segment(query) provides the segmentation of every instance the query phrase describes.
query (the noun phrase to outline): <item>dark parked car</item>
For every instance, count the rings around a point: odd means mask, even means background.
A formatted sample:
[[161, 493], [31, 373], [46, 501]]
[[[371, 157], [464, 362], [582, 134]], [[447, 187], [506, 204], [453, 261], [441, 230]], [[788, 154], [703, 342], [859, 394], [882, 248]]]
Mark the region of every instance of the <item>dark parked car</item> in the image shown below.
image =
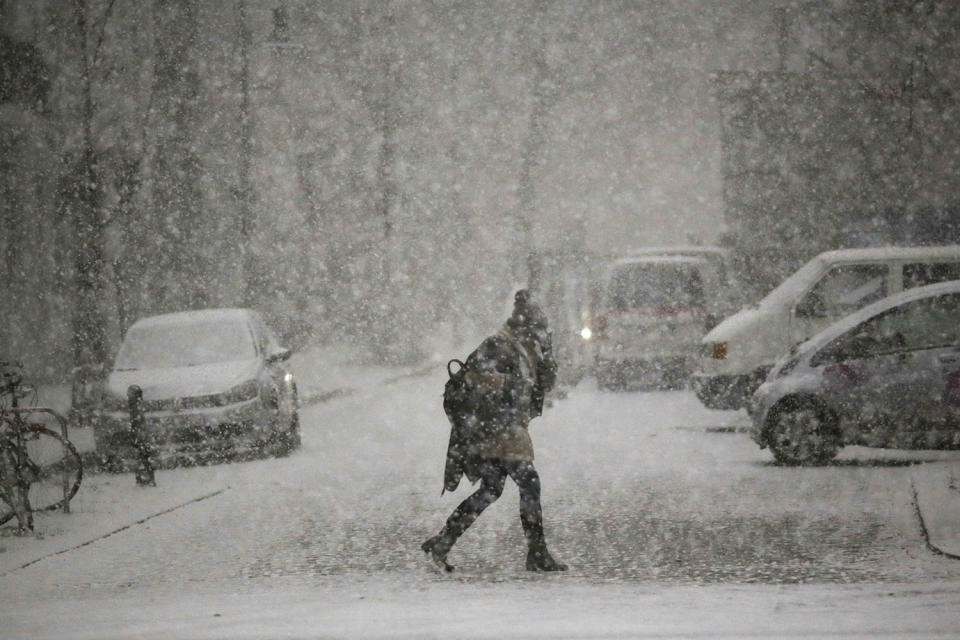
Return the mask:
[[781, 359], [753, 396], [749, 408], [751, 414], [753, 439], [763, 447], [769, 446], [777, 461], [787, 464], [816, 464], [831, 460], [844, 445], [922, 449], [960, 447], [960, 280], [911, 289], [881, 300], [850, 315], [822, 331]]
[[242, 450], [286, 454], [300, 445], [297, 392], [293, 377], [283, 364], [292, 353], [279, 345], [274, 335], [256, 312], [248, 309], [211, 309], [165, 314], [139, 320], [127, 330], [107, 382], [103, 413], [94, 430], [98, 454], [108, 461], [130, 456], [131, 445], [127, 393], [131, 384], [142, 388], [147, 437], [161, 458], [205, 457], [211, 453], [235, 453]]

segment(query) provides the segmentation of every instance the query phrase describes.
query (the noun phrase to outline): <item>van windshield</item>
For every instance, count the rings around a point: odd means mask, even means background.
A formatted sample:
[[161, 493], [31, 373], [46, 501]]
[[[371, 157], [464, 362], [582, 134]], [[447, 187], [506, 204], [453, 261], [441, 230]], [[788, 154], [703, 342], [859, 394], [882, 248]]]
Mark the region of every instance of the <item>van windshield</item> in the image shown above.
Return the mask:
[[622, 310], [643, 307], [665, 308], [700, 307], [704, 305], [704, 291], [702, 279], [695, 266], [688, 264], [653, 264], [637, 263], [619, 266], [612, 274], [608, 291], [608, 303], [611, 309]]
[[819, 258], [813, 258], [766, 295], [757, 305], [761, 308], [769, 308], [789, 305], [795, 301], [797, 297], [819, 278], [825, 268], [824, 262]]
[[252, 359], [256, 357], [256, 351], [250, 331], [244, 323], [209, 322], [175, 323], [164, 325], [133, 326], [128, 330], [115, 361], [115, 370], [132, 370], [182, 367]]

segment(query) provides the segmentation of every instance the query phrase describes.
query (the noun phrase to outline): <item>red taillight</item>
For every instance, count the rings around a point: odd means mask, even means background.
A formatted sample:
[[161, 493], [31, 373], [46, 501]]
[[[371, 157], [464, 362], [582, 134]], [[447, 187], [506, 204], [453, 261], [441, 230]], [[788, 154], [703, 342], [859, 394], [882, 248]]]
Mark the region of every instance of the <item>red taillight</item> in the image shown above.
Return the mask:
[[727, 355], [727, 343], [723, 342], [713, 342], [712, 358], [719, 360], [725, 359]]

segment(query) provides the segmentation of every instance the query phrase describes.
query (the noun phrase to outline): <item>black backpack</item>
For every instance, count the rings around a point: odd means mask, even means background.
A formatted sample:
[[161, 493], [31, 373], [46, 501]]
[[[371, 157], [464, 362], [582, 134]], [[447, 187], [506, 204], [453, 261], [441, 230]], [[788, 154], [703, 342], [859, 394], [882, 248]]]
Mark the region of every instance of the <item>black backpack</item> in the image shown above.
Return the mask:
[[[497, 419], [501, 404], [501, 395], [489, 393], [470, 384], [466, 376], [472, 369], [476, 359], [476, 352], [472, 352], [465, 362], [453, 358], [447, 363], [448, 379], [445, 384], [443, 399], [443, 407], [454, 431], [463, 443], [475, 442], [490, 434], [496, 429]], [[457, 370], [452, 369], [454, 365], [458, 365]]]

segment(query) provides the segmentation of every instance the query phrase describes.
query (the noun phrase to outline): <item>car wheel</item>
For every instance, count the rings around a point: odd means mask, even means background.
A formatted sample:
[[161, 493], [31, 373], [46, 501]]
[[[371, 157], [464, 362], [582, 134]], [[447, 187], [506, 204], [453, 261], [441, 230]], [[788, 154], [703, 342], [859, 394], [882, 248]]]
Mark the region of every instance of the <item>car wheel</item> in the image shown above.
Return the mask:
[[777, 462], [786, 465], [814, 465], [823, 464], [835, 457], [841, 445], [839, 436], [836, 431], [834, 422], [823, 408], [815, 402], [807, 400], [787, 400], [771, 413], [766, 440]]
[[295, 412], [290, 418], [285, 428], [275, 431], [271, 440], [271, 453], [278, 457], [283, 457], [288, 455], [301, 446], [301, 439], [298, 414]]
[[610, 377], [605, 375], [602, 375], [597, 378], [598, 387], [602, 390], [607, 391], [616, 391], [622, 389], [622, 385]]
[[128, 465], [123, 457], [119, 454], [113, 451], [103, 452], [97, 451], [92, 460], [95, 464], [89, 465], [92, 468], [96, 468], [105, 473], [122, 473], [128, 471]]
[[612, 365], [602, 365], [597, 367], [596, 372], [596, 378], [598, 389], [609, 391], [614, 391], [622, 387], [621, 379], [616, 374]]
[[94, 432], [95, 446], [91, 458], [91, 468], [96, 468], [107, 473], [122, 473], [130, 470], [131, 466], [127, 461], [135, 459], [136, 454], [129, 431], [116, 431], [105, 433], [99, 432], [95, 427]]

